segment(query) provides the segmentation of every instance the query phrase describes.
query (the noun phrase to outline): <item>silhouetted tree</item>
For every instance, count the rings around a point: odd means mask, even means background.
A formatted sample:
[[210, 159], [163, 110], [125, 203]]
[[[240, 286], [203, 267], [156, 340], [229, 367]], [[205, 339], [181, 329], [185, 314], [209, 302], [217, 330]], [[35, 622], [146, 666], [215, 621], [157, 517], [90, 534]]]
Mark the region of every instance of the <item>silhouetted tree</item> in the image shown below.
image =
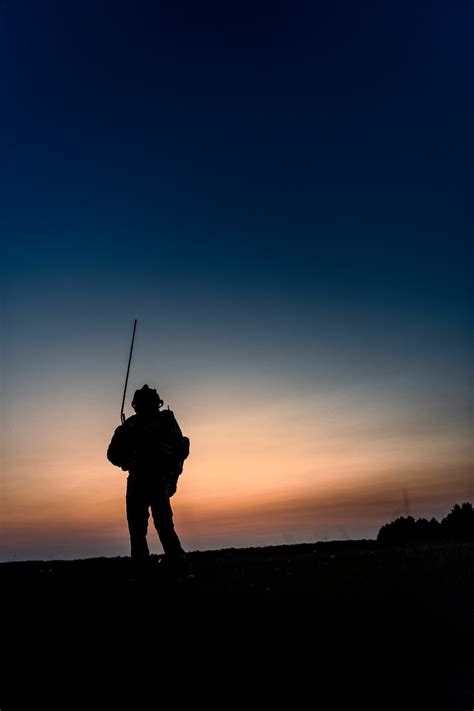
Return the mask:
[[405, 543], [411, 541], [414, 537], [415, 521], [413, 517], [410, 516], [406, 517], [399, 517], [396, 520], [381, 527], [376, 540], [386, 543]]
[[448, 515], [442, 520], [441, 525], [443, 536], [446, 540], [466, 541], [470, 541], [474, 540], [474, 510], [471, 503], [467, 502], [460, 505], [456, 504]]
[[474, 510], [471, 503], [464, 503], [460, 505], [456, 504], [448, 515], [439, 523], [434, 517], [429, 520], [422, 518], [416, 520], [411, 516], [399, 518], [382, 526], [378, 533], [377, 540], [383, 543], [394, 544], [402, 544], [414, 542], [459, 541], [469, 541], [474, 540]]
[[416, 541], [425, 542], [440, 540], [441, 527], [439, 522], [433, 518], [429, 521], [424, 518], [420, 518], [415, 522], [414, 535]]
[[429, 536], [428, 540], [436, 541], [441, 539], [442, 535], [441, 526], [440, 522], [433, 517], [432, 517], [428, 523], [429, 529], [428, 528]]

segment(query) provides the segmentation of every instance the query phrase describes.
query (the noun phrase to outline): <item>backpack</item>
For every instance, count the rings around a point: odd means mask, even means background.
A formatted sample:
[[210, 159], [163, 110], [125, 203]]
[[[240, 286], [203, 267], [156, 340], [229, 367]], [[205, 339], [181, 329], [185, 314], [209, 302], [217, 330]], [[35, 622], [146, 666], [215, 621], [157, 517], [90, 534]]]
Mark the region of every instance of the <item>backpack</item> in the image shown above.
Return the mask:
[[184, 462], [190, 454], [190, 442], [189, 438], [183, 435], [174, 415], [170, 409], [160, 412], [161, 423], [166, 437], [160, 443], [162, 452], [166, 455], [171, 473], [175, 474], [176, 478], [182, 473]]

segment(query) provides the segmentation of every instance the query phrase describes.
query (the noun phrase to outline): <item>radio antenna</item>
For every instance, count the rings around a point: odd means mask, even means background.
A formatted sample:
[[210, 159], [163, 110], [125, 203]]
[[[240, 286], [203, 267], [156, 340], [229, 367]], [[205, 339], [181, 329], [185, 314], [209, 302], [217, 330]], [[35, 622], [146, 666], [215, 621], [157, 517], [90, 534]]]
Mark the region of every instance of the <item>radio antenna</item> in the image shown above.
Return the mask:
[[128, 380], [133, 350], [136, 327], [137, 323], [137, 318], [134, 322], [133, 332], [130, 351], [127, 370], [125, 383], [123, 396], [121, 410], [121, 419], [122, 425], [125, 421], [126, 417], [125, 419], [124, 409]]

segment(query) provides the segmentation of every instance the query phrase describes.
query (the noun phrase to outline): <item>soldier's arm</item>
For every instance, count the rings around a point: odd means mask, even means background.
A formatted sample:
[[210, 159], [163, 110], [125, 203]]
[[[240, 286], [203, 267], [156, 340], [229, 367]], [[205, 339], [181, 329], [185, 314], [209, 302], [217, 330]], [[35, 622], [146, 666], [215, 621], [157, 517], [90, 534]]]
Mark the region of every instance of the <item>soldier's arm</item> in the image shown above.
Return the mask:
[[116, 428], [116, 429], [107, 450], [107, 459], [114, 465], [120, 467], [123, 471], [128, 471], [133, 462], [134, 453], [133, 436], [130, 426], [125, 423]]

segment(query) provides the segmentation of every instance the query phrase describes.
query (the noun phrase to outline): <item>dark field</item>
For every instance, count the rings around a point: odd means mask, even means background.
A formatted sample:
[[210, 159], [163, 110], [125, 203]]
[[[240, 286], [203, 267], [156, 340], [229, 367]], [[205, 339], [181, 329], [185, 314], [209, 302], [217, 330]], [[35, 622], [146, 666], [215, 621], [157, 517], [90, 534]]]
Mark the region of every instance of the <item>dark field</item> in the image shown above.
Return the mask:
[[135, 579], [129, 558], [0, 564], [0, 582], [3, 600], [3, 681], [0, 709], [64, 707], [99, 708], [154, 708], [166, 703], [211, 707], [280, 705], [326, 709], [355, 707], [472, 709], [474, 705], [474, 544], [445, 544], [411, 547], [383, 547], [372, 541], [352, 541], [249, 549], [232, 549], [190, 554], [196, 580], [184, 583], [171, 580], [156, 556], [147, 577]]

